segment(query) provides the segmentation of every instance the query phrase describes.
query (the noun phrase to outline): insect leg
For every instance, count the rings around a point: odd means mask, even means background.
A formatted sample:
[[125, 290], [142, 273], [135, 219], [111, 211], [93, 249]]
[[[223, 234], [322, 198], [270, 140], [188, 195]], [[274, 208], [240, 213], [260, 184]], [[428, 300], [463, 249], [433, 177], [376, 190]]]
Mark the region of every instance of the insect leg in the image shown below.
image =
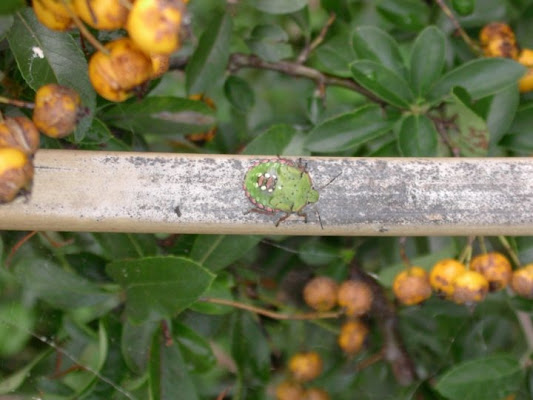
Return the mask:
[[282, 217], [281, 216], [275, 224], [276, 227], [278, 227], [280, 223], [287, 219], [290, 215], [290, 213], [285, 213]]

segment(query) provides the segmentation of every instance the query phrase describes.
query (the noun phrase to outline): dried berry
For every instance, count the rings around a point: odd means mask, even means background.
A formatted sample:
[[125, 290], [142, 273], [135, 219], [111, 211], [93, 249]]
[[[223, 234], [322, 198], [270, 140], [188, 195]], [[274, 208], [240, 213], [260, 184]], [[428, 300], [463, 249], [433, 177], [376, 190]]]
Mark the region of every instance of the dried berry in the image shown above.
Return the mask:
[[502, 253], [492, 252], [491, 253], [481, 254], [473, 258], [470, 264], [470, 269], [481, 273], [487, 280], [489, 284], [489, 291], [495, 291], [500, 290], [507, 287], [511, 279], [512, 273], [512, 268], [510, 262]]
[[39, 147], [40, 141], [40, 135], [34, 123], [28, 118], [24, 116], [17, 116], [15, 117], [6, 117], [2, 123], [0, 123], [0, 147], [12, 147], [20, 149], [28, 155], [33, 155]]
[[321, 275], [320, 277], [316, 277], [308, 282], [305, 286], [303, 292], [303, 296], [304, 300], [308, 306], [318, 311], [328, 311], [335, 307], [337, 299], [338, 284], [332, 279]]
[[351, 280], [346, 280], [339, 286], [337, 300], [340, 307], [344, 309], [345, 314], [349, 316], [360, 316], [367, 313], [371, 309], [373, 298], [373, 294], [369, 286], [365, 283], [361, 281]]
[[127, 19], [129, 10], [124, 4], [125, 0], [73, 0], [74, 9], [77, 15], [86, 23], [95, 29], [104, 30], [114, 30], [124, 27]]
[[282, 381], [276, 388], [276, 400], [303, 400], [303, 396], [305, 391], [303, 387], [297, 382], [289, 381]]
[[368, 335], [369, 331], [368, 327], [364, 323], [357, 319], [351, 319], [343, 324], [341, 327], [340, 333], [337, 340], [338, 344], [342, 351], [350, 355], [356, 354], [361, 350]]
[[409, 305], [413, 305], [418, 304], [428, 299], [431, 295], [431, 286], [429, 280], [428, 273], [422, 267], [413, 266], [403, 271], [396, 276], [393, 283], [393, 290], [395, 295], [402, 304]]
[[524, 267], [516, 270], [512, 273], [511, 287], [516, 294], [522, 297], [529, 299], [533, 299], [533, 264], [529, 264]]
[[92, 84], [97, 93], [108, 100], [118, 102], [123, 101], [132, 95], [135, 88], [150, 79], [152, 72], [152, 63], [149, 57], [138, 48], [133, 41], [128, 38], [121, 38], [108, 43], [104, 47], [110, 52], [108, 54], [98, 51], [90, 58], [88, 69], [89, 77]]
[[295, 380], [301, 382], [306, 382], [316, 378], [321, 374], [323, 366], [322, 358], [318, 353], [314, 352], [308, 352], [304, 353], [297, 353], [291, 357], [288, 364], [290, 372]]
[[184, 3], [180, 0], [136, 0], [128, 16], [126, 27], [129, 35], [142, 50], [148, 54], [170, 54], [179, 48], [180, 44], [179, 36], [184, 8]]
[[72, 133], [76, 126], [79, 117], [80, 109], [80, 97], [76, 91], [67, 87], [55, 84], [43, 85], [36, 93], [35, 100], [35, 106], [32, 119], [36, 127], [43, 133], [48, 136], [55, 138], [62, 138]]
[[34, 171], [33, 164], [26, 154], [21, 149], [5, 147], [0, 149], [0, 203], [5, 203], [14, 200], [17, 195], [22, 192], [29, 191], [31, 187]]
[[429, 276], [431, 287], [438, 293], [443, 295], [448, 298], [452, 298], [455, 288], [453, 282], [458, 275], [467, 270], [464, 264], [454, 259], [443, 259], [435, 264], [432, 269]]
[[479, 302], [485, 299], [489, 289], [489, 284], [486, 278], [478, 272], [474, 271], [466, 271], [456, 277], [454, 284], [455, 287], [453, 299], [458, 304]]

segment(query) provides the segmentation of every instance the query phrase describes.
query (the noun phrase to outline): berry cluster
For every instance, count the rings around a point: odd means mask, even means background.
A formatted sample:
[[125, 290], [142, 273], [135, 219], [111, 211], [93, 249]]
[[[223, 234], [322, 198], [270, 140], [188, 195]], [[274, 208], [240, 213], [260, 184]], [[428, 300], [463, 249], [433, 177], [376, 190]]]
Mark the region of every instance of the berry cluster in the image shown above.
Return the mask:
[[467, 269], [465, 264], [454, 259], [444, 259], [437, 262], [429, 273], [421, 267], [413, 266], [399, 273], [395, 278], [393, 284], [393, 290], [396, 297], [402, 304], [407, 305], [418, 304], [428, 299], [433, 291], [442, 297], [460, 304], [470, 304], [483, 301], [488, 293], [501, 290], [509, 286], [517, 295], [528, 298], [533, 298], [533, 264], [513, 271], [511, 264], [503, 254], [496, 252], [490, 252], [474, 256]]
[[519, 90], [522, 92], [528, 92], [533, 90], [533, 50], [526, 48], [520, 48], [518, 44], [514, 33], [510, 26], [504, 23], [498, 22], [494, 22], [484, 26], [480, 33], [479, 37], [483, 52], [486, 57], [497, 57], [510, 58], [515, 60], [528, 68], [527, 73], [523, 76], [519, 82]]

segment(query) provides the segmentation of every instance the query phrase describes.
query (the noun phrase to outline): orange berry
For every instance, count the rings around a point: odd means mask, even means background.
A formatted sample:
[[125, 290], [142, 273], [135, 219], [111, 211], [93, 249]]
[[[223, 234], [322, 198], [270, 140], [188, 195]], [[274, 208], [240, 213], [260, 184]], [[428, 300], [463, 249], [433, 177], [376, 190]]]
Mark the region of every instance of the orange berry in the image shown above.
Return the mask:
[[303, 396], [303, 400], [330, 400], [330, 396], [329, 395], [325, 390], [318, 388], [308, 388], [305, 392]]
[[483, 48], [484, 55], [487, 57], [501, 57], [506, 58], [517, 59], [519, 54], [518, 45], [513, 41], [503, 38], [495, 38], [487, 43]]
[[478, 302], [483, 301], [489, 291], [489, 284], [486, 278], [481, 273], [474, 271], [468, 270], [457, 276], [454, 282], [455, 289], [453, 299], [455, 302], [460, 304]]
[[507, 287], [511, 279], [512, 269], [510, 262], [502, 253], [492, 252], [491, 253], [481, 254], [473, 258], [470, 264], [470, 269], [481, 273], [487, 280], [489, 284], [489, 291], [495, 291], [500, 290]]
[[282, 381], [276, 388], [276, 400], [303, 400], [304, 393], [304, 389], [299, 383], [291, 381]]
[[343, 324], [341, 327], [340, 333], [337, 340], [339, 347], [346, 353], [352, 355], [358, 353], [362, 348], [367, 336], [368, 336], [369, 330], [367, 326], [364, 323], [357, 319], [351, 319]]
[[373, 294], [368, 284], [361, 281], [351, 280], [345, 280], [339, 287], [337, 297], [337, 301], [340, 307], [344, 309], [346, 315], [351, 316], [360, 316], [367, 313], [371, 309], [373, 298]]
[[479, 35], [480, 41], [482, 46], [484, 46], [495, 39], [503, 39], [507, 41], [516, 43], [515, 35], [510, 26], [504, 23], [498, 22], [493, 22], [484, 26]]
[[81, 102], [78, 93], [73, 89], [63, 86], [55, 84], [47, 84], [38, 89], [35, 96], [35, 105], [32, 118], [34, 124], [41, 132], [48, 136], [55, 138], [61, 138], [67, 136], [75, 129], [79, 116]]
[[178, 49], [180, 45], [179, 34], [181, 28], [182, 16], [184, 11], [184, 5], [181, 0], [136, 0], [128, 16], [126, 27], [129, 35], [136, 44], [147, 54], [169, 54]]
[[295, 380], [302, 382], [306, 382], [314, 379], [319, 376], [322, 371], [323, 365], [322, 359], [318, 353], [314, 352], [309, 352], [305, 353], [298, 353], [292, 356], [289, 361], [288, 365], [291, 373]]
[[303, 290], [303, 296], [304, 300], [309, 307], [322, 312], [331, 310], [336, 305], [338, 286], [334, 280], [325, 276], [319, 276], [309, 281], [305, 286]]
[[89, 61], [88, 69], [90, 81], [97, 93], [108, 100], [118, 102], [123, 101], [132, 95], [135, 88], [150, 79], [152, 72], [152, 63], [149, 57], [140, 50], [130, 38], [121, 38], [105, 44], [105, 48], [109, 51], [109, 55], [99, 51], [95, 52]]
[[455, 288], [453, 282], [458, 275], [466, 270], [465, 265], [454, 259], [443, 259], [435, 264], [431, 270], [429, 278], [431, 286], [436, 292], [441, 293], [448, 298], [452, 297]]
[[2, 123], [0, 123], [0, 147], [12, 147], [20, 149], [28, 155], [33, 155], [39, 147], [40, 143], [40, 135], [34, 123], [28, 118], [24, 116], [17, 116], [15, 117], [6, 117]]
[[151, 54], [150, 57], [152, 64], [152, 72], [151, 79], [157, 78], [161, 76], [169, 70], [170, 62], [170, 56], [163, 54]]
[[533, 264], [529, 264], [521, 268], [513, 271], [511, 283], [511, 287], [516, 294], [524, 298], [533, 299]]
[[420, 267], [414, 266], [403, 271], [396, 276], [393, 283], [393, 290], [395, 295], [402, 304], [409, 305], [413, 305], [418, 304], [428, 299], [431, 295], [431, 287], [427, 271]]
[[0, 149], [0, 203], [6, 203], [14, 200], [17, 195], [24, 191], [29, 191], [31, 187], [34, 171], [33, 164], [26, 154], [22, 150], [15, 148], [5, 147]]
[[129, 10], [123, 3], [125, 0], [73, 0], [74, 9], [77, 15], [86, 23], [95, 29], [104, 30], [114, 30], [124, 27], [126, 22]]
[[50, 29], [56, 31], [64, 31], [70, 29], [73, 25], [73, 21], [65, 6], [64, 6], [62, 2], [56, 2], [53, 0], [33, 0], [33, 10], [37, 18], [41, 24]]

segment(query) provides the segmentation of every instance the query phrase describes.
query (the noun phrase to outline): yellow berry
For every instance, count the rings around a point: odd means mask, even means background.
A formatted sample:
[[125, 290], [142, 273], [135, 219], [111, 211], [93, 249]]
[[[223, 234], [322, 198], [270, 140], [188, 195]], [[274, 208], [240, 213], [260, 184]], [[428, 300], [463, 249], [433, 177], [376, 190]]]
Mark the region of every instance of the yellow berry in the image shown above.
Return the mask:
[[298, 382], [288, 381], [282, 381], [276, 388], [276, 400], [303, 400], [304, 389]]
[[512, 30], [509, 25], [499, 22], [493, 22], [484, 26], [479, 35], [480, 41], [482, 46], [484, 46], [495, 39], [502, 39], [506, 40], [510, 42], [516, 42], [515, 34]]
[[529, 264], [521, 268], [513, 271], [511, 283], [511, 287], [516, 294], [524, 298], [533, 299], [533, 264]]
[[29, 191], [31, 187], [34, 170], [31, 160], [22, 150], [15, 148], [5, 147], [0, 149], [0, 203], [4, 203], [12, 201], [21, 191]]
[[362, 348], [367, 337], [369, 332], [368, 327], [364, 323], [357, 319], [351, 319], [343, 324], [341, 327], [340, 333], [337, 340], [338, 344], [342, 351], [350, 355], [358, 353]]
[[473, 258], [470, 264], [470, 269], [479, 272], [486, 278], [489, 284], [489, 289], [492, 291], [500, 290], [508, 286], [511, 279], [512, 269], [510, 262], [502, 253], [492, 252], [491, 253], [481, 254]]
[[494, 38], [486, 44], [483, 48], [484, 55], [487, 57], [501, 57], [514, 59], [518, 58], [519, 52], [518, 46], [516, 42], [509, 40], [505, 38]]
[[184, 6], [181, 0], [136, 0], [128, 16], [126, 27], [129, 35], [136, 44], [147, 54], [169, 54], [178, 49], [180, 45], [179, 34], [181, 27], [182, 17], [184, 10]]
[[436, 292], [440, 293], [449, 298], [453, 297], [454, 287], [453, 282], [458, 275], [466, 270], [465, 265], [454, 259], [443, 259], [435, 264], [432, 269], [429, 277], [431, 286]]
[[414, 266], [403, 271], [396, 276], [393, 283], [393, 290], [395, 295], [402, 304], [409, 305], [413, 305], [418, 304], [428, 299], [431, 295], [431, 287], [427, 271], [420, 267]]
[[75, 129], [79, 115], [81, 101], [79, 96], [75, 90], [67, 87], [55, 84], [50, 84], [40, 87], [36, 93], [35, 100], [35, 105], [32, 118], [35, 125], [41, 132], [48, 136], [55, 138], [61, 138], [67, 136]]
[[90, 58], [88, 68], [89, 78], [93, 86], [97, 93], [108, 100], [118, 102], [123, 101], [132, 95], [135, 88], [150, 79], [152, 72], [152, 63], [149, 57], [140, 50], [130, 38], [121, 38], [108, 43], [104, 47], [110, 52], [108, 54], [98, 51]]
[[0, 147], [14, 147], [20, 149], [28, 155], [33, 155], [39, 147], [40, 141], [40, 135], [34, 123], [28, 118], [24, 116], [17, 116], [15, 117], [5, 117], [4, 122], [0, 123]]
[[129, 10], [123, 3], [126, 0], [73, 0], [74, 9], [77, 15], [86, 23], [96, 29], [103, 30], [114, 30], [124, 27], [126, 22]]
[[338, 290], [337, 301], [340, 307], [344, 309], [346, 315], [351, 316], [360, 316], [367, 313], [371, 309], [373, 298], [373, 294], [369, 286], [365, 283], [361, 281], [351, 280], [346, 280], [340, 285]]
[[73, 21], [70, 15], [62, 4], [56, 3], [51, 0], [33, 0], [33, 10], [37, 18], [41, 24], [52, 30], [59, 31], [64, 31], [70, 29], [73, 25]]
[[519, 81], [519, 91], [522, 93], [528, 92], [533, 90], [533, 67], [529, 67], [525, 74]]
[[328, 311], [335, 307], [337, 300], [338, 285], [333, 279], [323, 276], [316, 277], [308, 282], [305, 286], [303, 292], [303, 296], [304, 300], [308, 306], [318, 311]]
[[483, 301], [489, 291], [489, 284], [486, 278], [481, 274], [479, 272], [468, 270], [457, 276], [454, 282], [455, 289], [453, 299], [455, 302], [460, 304], [478, 302]]
[[305, 353], [297, 353], [291, 357], [288, 364], [290, 372], [295, 380], [301, 382], [306, 382], [314, 379], [319, 376], [322, 371], [323, 365], [322, 359], [318, 353], [314, 352], [307, 352]]
[[152, 70], [151, 79], [157, 78], [161, 76], [168, 71], [170, 64], [170, 56], [165, 54], [151, 54], [150, 57], [152, 64]]

